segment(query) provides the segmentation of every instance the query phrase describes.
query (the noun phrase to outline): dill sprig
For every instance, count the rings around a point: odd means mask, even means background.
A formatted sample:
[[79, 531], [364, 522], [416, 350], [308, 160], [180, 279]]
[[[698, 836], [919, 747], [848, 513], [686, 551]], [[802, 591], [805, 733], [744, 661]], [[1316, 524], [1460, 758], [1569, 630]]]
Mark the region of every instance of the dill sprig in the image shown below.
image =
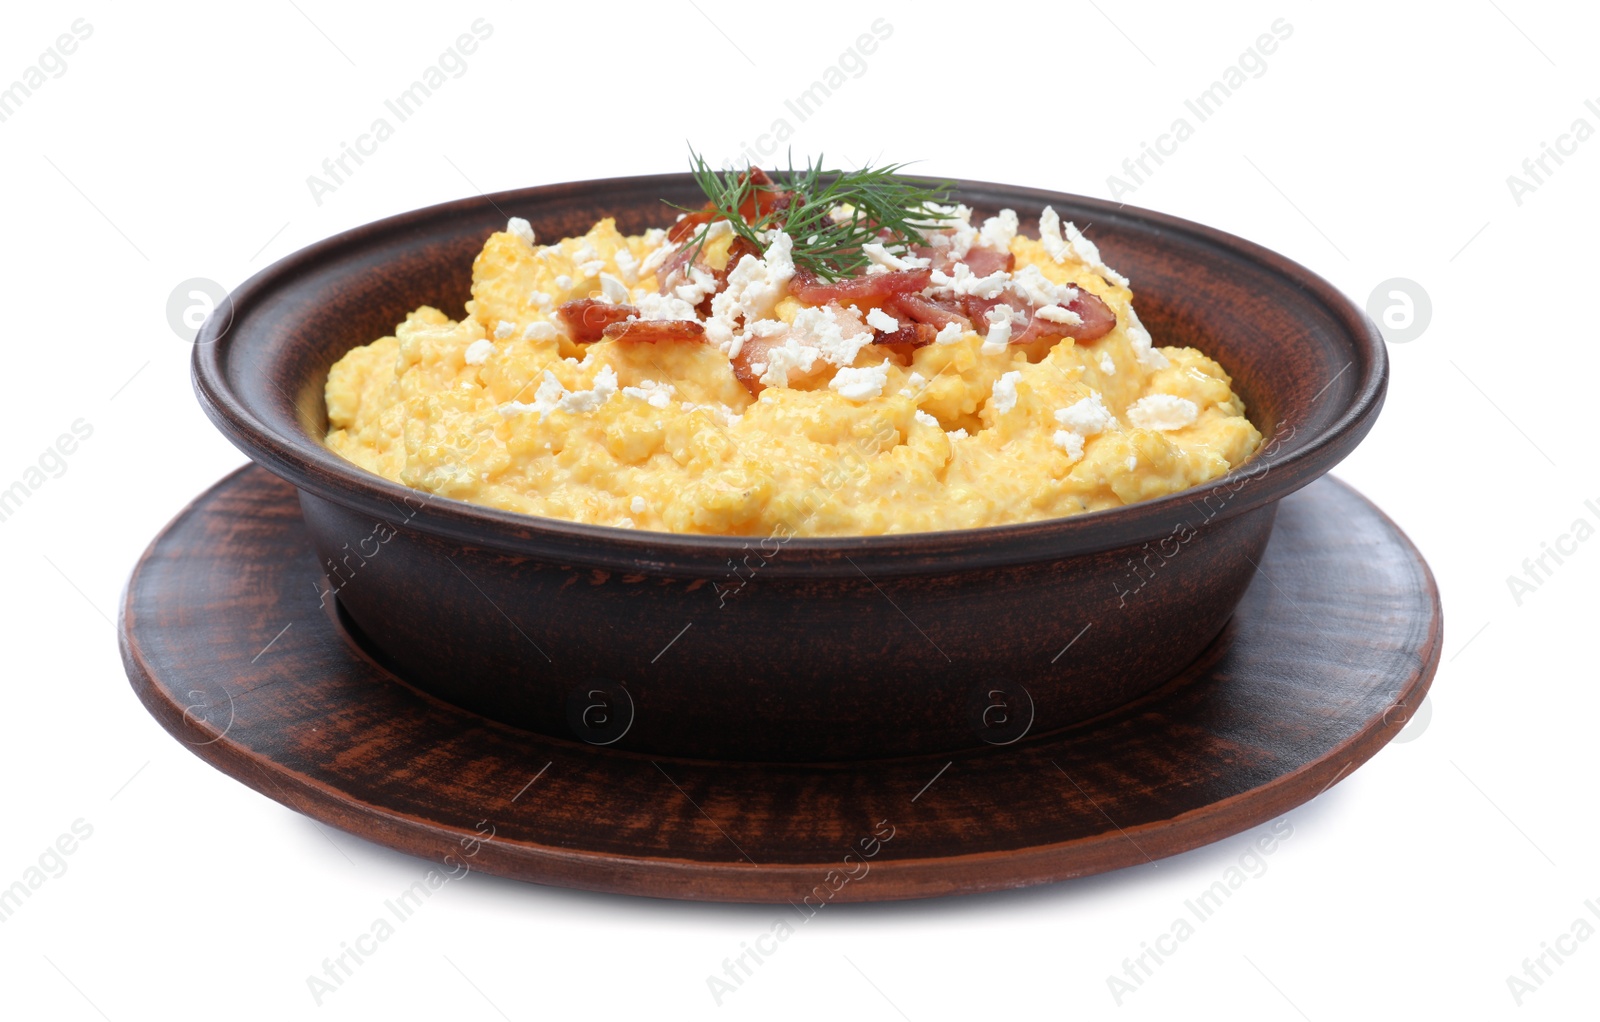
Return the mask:
[[[910, 246], [927, 244], [924, 229], [942, 226], [950, 215], [936, 207], [946, 205], [954, 184], [901, 175], [904, 163], [844, 171], [824, 169], [821, 155], [797, 171], [790, 156], [788, 170], [772, 174], [772, 186], [761, 185], [749, 170], [718, 172], [691, 148], [691, 173], [706, 196], [713, 220], [727, 220], [735, 233], [760, 251], [767, 247], [766, 233], [776, 228], [792, 236], [794, 265], [828, 281], [863, 273], [869, 262], [861, 246], [877, 241], [896, 254], [904, 254]], [[757, 192], [775, 190], [790, 193], [789, 203], [746, 218], [743, 208], [759, 209]], [[709, 235], [710, 222], [701, 224], [689, 241], [697, 259]], [[833, 211], [842, 207], [848, 213], [836, 219]], [[690, 213], [704, 212], [675, 206]]]

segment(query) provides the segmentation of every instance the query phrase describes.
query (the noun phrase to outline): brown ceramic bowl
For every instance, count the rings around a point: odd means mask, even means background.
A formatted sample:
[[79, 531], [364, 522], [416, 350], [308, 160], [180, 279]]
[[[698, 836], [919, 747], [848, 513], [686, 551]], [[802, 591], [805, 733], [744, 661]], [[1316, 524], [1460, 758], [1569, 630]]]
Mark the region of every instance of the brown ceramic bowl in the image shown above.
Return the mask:
[[776, 541], [632, 531], [526, 516], [427, 495], [365, 472], [326, 449], [323, 389], [329, 367], [350, 348], [384, 335], [421, 303], [461, 316], [476, 251], [512, 214], [528, 218], [542, 239], [579, 234], [605, 215], [630, 234], [671, 219], [662, 199], [693, 205], [699, 193], [687, 174], [557, 184], [456, 201], [372, 223], [301, 250], [246, 281], [198, 336], [193, 365], [197, 394], [214, 424], [253, 459], [298, 488], [304, 518], [348, 629], [375, 657], [417, 688], [489, 717], [541, 733], [655, 755], [805, 761], [927, 754], [1025, 740], [1095, 716], [1152, 690], [1196, 658], [1219, 633], [1254, 574], [1280, 499], [1328, 471], [1368, 433], [1384, 401], [1388, 364], [1380, 335], [1363, 313], [1319, 276], [1261, 246], [1176, 218], [1077, 196], [987, 183], [960, 183], [957, 195], [984, 216], [1010, 206], [1028, 223], [1047, 203], [1089, 230], [1108, 262], [1132, 278], [1140, 315], [1160, 345], [1195, 345], [1222, 363], [1265, 438], [1260, 454], [1222, 480], [1134, 506], [1018, 525], [922, 534]]

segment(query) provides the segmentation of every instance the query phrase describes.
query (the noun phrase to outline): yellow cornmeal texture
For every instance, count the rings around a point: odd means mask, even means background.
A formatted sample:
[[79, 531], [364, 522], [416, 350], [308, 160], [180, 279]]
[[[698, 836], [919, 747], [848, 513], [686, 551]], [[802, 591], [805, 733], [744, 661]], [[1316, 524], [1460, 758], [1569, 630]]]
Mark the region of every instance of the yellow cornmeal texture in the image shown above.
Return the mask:
[[[493, 234], [476, 260], [467, 318], [456, 322], [430, 306], [417, 309], [389, 336], [351, 351], [331, 369], [326, 389], [330, 449], [373, 473], [431, 493], [517, 512], [595, 524], [698, 534], [840, 536], [973, 528], [1064, 516], [1159, 497], [1216, 478], [1250, 457], [1261, 440], [1224, 370], [1194, 348], [1161, 348], [1169, 364], [1155, 370], [1142, 365], [1128, 331], [1131, 294], [1071, 256], [1058, 264], [1037, 241], [1019, 235], [1010, 243], [1019, 269], [1032, 264], [1049, 279], [1096, 293], [1118, 316], [1112, 333], [1081, 347], [1069, 338], [984, 355], [980, 336], [920, 347], [905, 367], [878, 345], [861, 348], [855, 367], [891, 362], [882, 395], [858, 403], [827, 387], [835, 367], [786, 387], [768, 387], [755, 399], [735, 377], [726, 354], [710, 343], [574, 343], [562, 335], [534, 341], [522, 337], [529, 323], [558, 323], [557, 305], [598, 292], [594, 255], [616, 276], [618, 251], [642, 261], [656, 247], [644, 237], [622, 237], [608, 218], [582, 236], [545, 248], [506, 231]], [[501, 414], [508, 401], [530, 402], [548, 369], [569, 392], [592, 389], [605, 366], [616, 372], [618, 392], [592, 411]], [[1117, 422], [1085, 439], [1081, 458], [1058, 445], [1056, 412], [1087, 397], [1097, 391]], [[1159, 393], [1189, 399], [1200, 411], [1192, 425], [1167, 431], [1130, 426], [1126, 409], [1142, 397]], [[675, 389], [663, 408], [621, 389], [662, 383]], [[993, 395], [996, 382], [1008, 371], [1018, 371], [1012, 408]], [[467, 364], [468, 346], [488, 338], [495, 349], [480, 365]], [[788, 322], [801, 306], [784, 298], [773, 315]], [[646, 273], [636, 287], [654, 292], [658, 280]], [[710, 259], [726, 261], [726, 241]], [[918, 421], [919, 408], [938, 422]]]

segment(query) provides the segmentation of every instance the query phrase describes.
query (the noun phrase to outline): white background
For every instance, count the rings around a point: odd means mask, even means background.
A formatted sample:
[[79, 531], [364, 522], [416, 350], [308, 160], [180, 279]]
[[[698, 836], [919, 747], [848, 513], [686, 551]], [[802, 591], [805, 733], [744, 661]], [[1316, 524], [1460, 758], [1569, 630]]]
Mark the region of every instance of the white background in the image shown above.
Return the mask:
[[[0, 269], [6, 314], [0, 486], [10, 485], [78, 418], [94, 435], [1, 528], [6, 676], [0, 731], [0, 886], [8, 886], [80, 817], [94, 833], [0, 930], [0, 1014], [15, 1019], [379, 1016], [738, 1018], [1348, 1018], [1386, 1003], [1398, 1018], [1574, 1017], [1600, 1000], [1600, 938], [1588, 940], [1517, 1008], [1505, 981], [1597, 904], [1595, 618], [1600, 542], [1588, 541], [1519, 605], [1506, 581], [1600, 502], [1594, 391], [1598, 139], [1590, 139], [1517, 203], [1506, 180], [1581, 117], [1600, 130], [1595, 11], [1574, 5], [1309, 3], [1161, 4], [1115, 0], [953, 5], [933, 16], [899, 3], [744, 4], [721, 0], [620, 5], [339, 5], [323, 0], [268, 0], [254, 5], [8, 5], [0, 38], [0, 86], [20, 74], [80, 16], [94, 34], [1, 125]], [[674, 904], [546, 889], [475, 875], [445, 888], [318, 1008], [305, 983], [427, 867], [311, 822], [216, 773], [167, 736], [140, 707], [121, 673], [112, 622], [124, 577], [150, 538], [189, 499], [244, 459], [206, 423], [189, 389], [189, 345], [169, 328], [165, 303], [179, 281], [204, 276], [230, 287], [295, 249], [365, 221], [484, 190], [682, 168], [687, 139], [720, 163], [787, 114], [797, 156], [923, 161], [922, 171], [1108, 196], [1108, 180], [1281, 17], [1294, 29], [1265, 66], [1126, 200], [1219, 227], [1275, 248], [1324, 275], [1362, 305], [1380, 280], [1410, 278], [1431, 296], [1432, 320], [1419, 338], [1391, 346], [1393, 383], [1378, 427], [1338, 471], [1400, 522], [1430, 560], [1444, 595], [1447, 640], [1429, 717], [1324, 796], [1288, 815], [1294, 833], [1201, 930], [1118, 1007], [1105, 982], [1248, 849], [1251, 835], [1112, 876], [1001, 895], [903, 905], [834, 907], [805, 928], [718, 1008], [705, 980], [778, 917], [771, 908]], [[316, 204], [305, 182], [480, 16], [494, 34], [345, 184]], [[802, 125], [784, 107], [880, 17], [894, 28], [866, 66]]]

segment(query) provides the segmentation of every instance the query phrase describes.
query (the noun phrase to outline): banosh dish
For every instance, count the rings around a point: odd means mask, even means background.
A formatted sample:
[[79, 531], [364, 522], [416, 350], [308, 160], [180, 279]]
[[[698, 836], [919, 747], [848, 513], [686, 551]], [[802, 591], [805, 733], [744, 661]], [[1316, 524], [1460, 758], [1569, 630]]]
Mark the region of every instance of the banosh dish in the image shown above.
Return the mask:
[[330, 448], [372, 472], [436, 495], [524, 513], [618, 527], [787, 541], [798, 536], [857, 536], [1016, 524], [1136, 503], [1218, 478], [1251, 457], [1262, 442], [1223, 366], [1194, 347], [1157, 346], [1139, 319], [1132, 281], [1105, 263], [1091, 238], [1047, 204], [1031, 238], [1011, 207], [979, 220], [941, 186], [872, 167], [825, 174], [817, 165], [773, 177], [758, 169], [718, 173], [699, 161], [695, 173], [707, 202], [641, 234], [623, 235], [609, 216], [575, 238], [541, 238], [521, 216], [489, 236], [472, 263], [472, 300], [462, 309], [416, 308], [389, 335], [351, 350], [331, 368], [326, 389]]
[[[1040, 189], [957, 181], [952, 196], [982, 220], [1008, 207], [1031, 219], [1045, 208], [1091, 229], [1104, 260], [1138, 283], [1140, 319], [1159, 345], [1199, 348], [1224, 366], [1262, 439], [1254, 456], [1226, 474], [1192, 489], [1122, 507], [1012, 525], [882, 536], [765, 538], [670, 534], [539, 518], [421, 492], [363, 470], [329, 449], [325, 393], [329, 368], [349, 350], [382, 336], [420, 305], [460, 309], [471, 297], [470, 265], [486, 239], [518, 215], [542, 238], [578, 236], [606, 216], [633, 235], [659, 222], [662, 199], [693, 208], [704, 196], [691, 174], [576, 182], [481, 196], [407, 213], [341, 234], [286, 258], [242, 285], [196, 339], [195, 388], [212, 422], [257, 462], [296, 486], [327, 591], [371, 653], [419, 689], [519, 728], [653, 754], [761, 760], [855, 759], [947, 751], [993, 744], [984, 699], [997, 683], [1027, 694], [1027, 735], [1061, 729], [1149, 692], [1198, 655], [1219, 632], [1254, 574], [1278, 500], [1329, 470], [1366, 435], [1382, 406], [1388, 367], [1380, 336], [1361, 311], [1316, 274], [1255, 244], [1174, 217]], [[615, 713], [597, 726], [595, 691]]]

